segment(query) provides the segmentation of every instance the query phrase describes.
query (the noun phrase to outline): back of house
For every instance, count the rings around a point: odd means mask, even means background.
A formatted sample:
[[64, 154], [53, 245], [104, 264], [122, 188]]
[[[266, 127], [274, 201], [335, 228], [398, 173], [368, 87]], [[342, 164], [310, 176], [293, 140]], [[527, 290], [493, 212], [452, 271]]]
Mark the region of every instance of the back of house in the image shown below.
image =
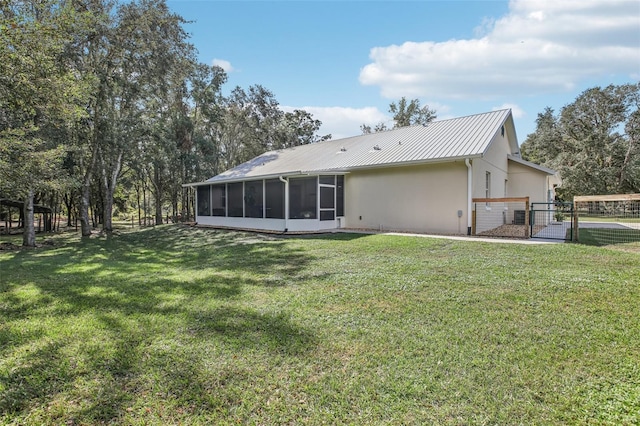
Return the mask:
[[[196, 222], [206, 226], [286, 232], [317, 232], [344, 228], [400, 231], [443, 234], [470, 234], [471, 230], [474, 198], [527, 197], [533, 202], [548, 202], [554, 199], [554, 188], [559, 182], [556, 172], [521, 159], [511, 109], [490, 112], [375, 133], [268, 152], [208, 180], [187, 185], [195, 188], [197, 196]], [[517, 220], [513, 212], [500, 212], [500, 220], [512, 223]]]

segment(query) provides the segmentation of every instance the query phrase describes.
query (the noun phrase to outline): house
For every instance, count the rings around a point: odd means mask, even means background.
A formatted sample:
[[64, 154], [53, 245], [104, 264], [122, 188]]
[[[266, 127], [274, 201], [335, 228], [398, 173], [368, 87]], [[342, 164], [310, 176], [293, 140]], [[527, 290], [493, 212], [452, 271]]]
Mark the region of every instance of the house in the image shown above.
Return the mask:
[[557, 182], [554, 171], [523, 160], [520, 155], [511, 109], [495, 111], [370, 134], [300, 146], [266, 153], [206, 181], [187, 185], [195, 188], [197, 200], [196, 222], [201, 225], [286, 232], [308, 232], [346, 228], [388, 230], [448, 234], [467, 234], [471, 232], [472, 198], [529, 196], [532, 202], [546, 202], [553, 199], [553, 185]]

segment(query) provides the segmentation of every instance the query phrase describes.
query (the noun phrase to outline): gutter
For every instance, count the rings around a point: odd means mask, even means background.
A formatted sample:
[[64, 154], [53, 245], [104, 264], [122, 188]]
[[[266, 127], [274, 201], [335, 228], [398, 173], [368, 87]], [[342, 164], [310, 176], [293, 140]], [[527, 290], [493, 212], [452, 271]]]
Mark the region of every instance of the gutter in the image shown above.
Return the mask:
[[472, 227], [472, 170], [472, 166], [470, 162], [469, 158], [465, 158], [465, 164], [467, 168], [467, 235], [471, 235]]
[[289, 182], [288, 178], [284, 178], [283, 176], [279, 176], [278, 179], [285, 184], [285, 206], [284, 219], [285, 223], [283, 232], [285, 233], [288, 231], [288, 227], [289, 205]]
[[181, 186], [185, 188], [188, 187], [194, 187], [220, 184], [240, 182], [260, 180], [267, 179], [274, 179], [283, 177], [296, 176], [305, 176], [310, 174], [310, 172], [294, 171], [292, 172], [253, 176], [247, 176], [239, 178], [234, 178], [233, 176], [220, 179], [216, 180], [208, 180], [206, 181], [183, 184]]

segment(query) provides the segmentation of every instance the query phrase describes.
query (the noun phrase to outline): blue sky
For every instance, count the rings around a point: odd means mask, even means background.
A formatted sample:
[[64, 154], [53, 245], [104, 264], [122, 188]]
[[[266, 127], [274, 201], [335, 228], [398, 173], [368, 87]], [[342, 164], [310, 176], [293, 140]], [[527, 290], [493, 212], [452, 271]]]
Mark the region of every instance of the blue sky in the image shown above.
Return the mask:
[[271, 1], [167, 0], [172, 10], [191, 22], [186, 27], [203, 63], [221, 65], [228, 73], [227, 92], [237, 86], [244, 88], [257, 84], [271, 90], [283, 110], [304, 109], [323, 122], [320, 134], [332, 133], [334, 139], [360, 134], [360, 124], [373, 125], [382, 121], [393, 125], [387, 106], [403, 97], [417, 100], [437, 111], [438, 120], [512, 107], [520, 144], [535, 130], [536, 115], [548, 106], [558, 111], [589, 87], [638, 82], [640, 78], [640, 0], [567, 0], [339, 1]]

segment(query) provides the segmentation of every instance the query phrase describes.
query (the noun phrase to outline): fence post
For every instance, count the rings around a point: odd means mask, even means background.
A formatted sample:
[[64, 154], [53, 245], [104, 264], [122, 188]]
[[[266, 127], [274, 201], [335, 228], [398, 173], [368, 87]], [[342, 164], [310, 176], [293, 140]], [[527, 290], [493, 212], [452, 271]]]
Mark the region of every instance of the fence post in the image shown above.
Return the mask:
[[525, 228], [525, 238], [530, 238], [531, 236], [531, 227], [530, 204], [529, 197], [524, 197], [526, 198], [525, 205], [525, 225], [527, 225]]
[[474, 236], [476, 235], [476, 213], [475, 204], [474, 202], [474, 207], [472, 211], [472, 220], [471, 235]]
[[579, 226], [578, 209], [577, 209], [575, 197], [574, 198], [572, 205], [572, 241], [575, 242], [579, 242]]

